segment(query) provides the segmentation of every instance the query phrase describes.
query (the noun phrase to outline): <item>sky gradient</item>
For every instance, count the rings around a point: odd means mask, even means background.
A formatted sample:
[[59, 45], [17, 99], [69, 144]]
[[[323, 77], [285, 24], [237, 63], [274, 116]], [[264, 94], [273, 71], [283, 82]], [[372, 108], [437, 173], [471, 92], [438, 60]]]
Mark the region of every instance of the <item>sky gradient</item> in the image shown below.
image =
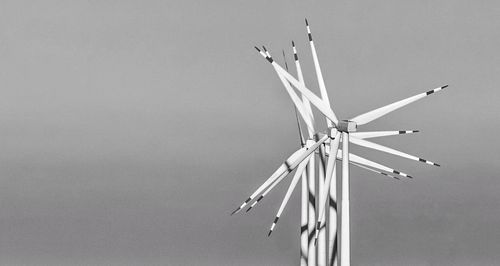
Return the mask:
[[374, 141], [442, 164], [439, 168], [352, 146], [354, 153], [414, 175], [415, 179], [398, 182], [351, 166], [352, 265], [497, 265], [500, 260], [500, 204], [499, 152], [500, 52], [500, 1], [302, 1], [30, 1], [0, 1], [0, 265], [297, 265], [299, 257], [299, 194], [297, 190], [270, 239], [266, 236], [287, 185], [280, 185], [258, 208], [246, 215], [228, 216], [299, 144], [292, 104], [271, 66], [254, 50], [253, 45], [265, 45], [280, 63], [283, 48], [292, 62], [290, 42], [295, 41], [308, 86], [319, 94], [303, 18], [309, 20], [333, 109], [342, 120], [448, 83], [450, 87], [364, 126], [362, 130], [421, 130], [417, 134], [378, 139]]

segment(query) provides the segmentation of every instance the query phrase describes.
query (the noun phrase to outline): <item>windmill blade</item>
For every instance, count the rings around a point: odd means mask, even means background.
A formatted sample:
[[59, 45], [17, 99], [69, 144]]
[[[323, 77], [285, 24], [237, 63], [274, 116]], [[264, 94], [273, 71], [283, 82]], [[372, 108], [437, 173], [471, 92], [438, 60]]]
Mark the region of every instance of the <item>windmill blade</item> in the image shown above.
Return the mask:
[[449, 86], [445, 85], [446, 86], [439, 87], [429, 91], [422, 93], [416, 95], [385, 106], [379, 108], [357, 116], [349, 120], [355, 122], [358, 125], [362, 125], [368, 123], [385, 115], [400, 108], [409, 104], [441, 90]]
[[[280, 217], [284, 209], [287, 204], [294, 189], [301, 177], [309, 161], [310, 160], [305, 160], [299, 166], [291, 182], [283, 200], [276, 216], [272, 224], [269, 232], [268, 235], [269, 236], [271, 235]], [[311, 155], [307, 158], [310, 159], [309, 158], [314, 155]]]
[[409, 159], [426, 163], [427, 164], [436, 166], [440, 166], [439, 164], [432, 162], [428, 160], [411, 155], [391, 148], [375, 143], [365, 140], [353, 138], [350, 138], [350, 142], [357, 145], [381, 151], [395, 155]]
[[[320, 228], [323, 224], [325, 219], [325, 208], [328, 197], [329, 190], [333, 175], [333, 170], [335, 166], [336, 160], [336, 156], [329, 156], [327, 165], [326, 174], [326, 179], [325, 184], [322, 191], [320, 191], [319, 200], [319, 210], [318, 214], [319, 214], [316, 228], [315, 237], [315, 242], [316, 244]], [[333, 154], [337, 153], [339, 147], [341, 132], [336, 132], [334, 140], [332, 146], [331, 144], [330, 152]]]
[[[314, 131], [314, 126], [311, 121], [310, 122], [309, 116], [304, 109], [303, 104], [303, 103], [297, 95], [290, 85], [290, 84], [278, 71], [275, 66], [275, 71], [276, 71], [280, 79], [296, 108], [298, 110], [310, 131]], [[265, 47], [263, 47], [264, 51], [265, 51], [265, 55], [270, 57], [269, 53]]]
[[[296, 164], [295, 164], [291, 166], [295, 166], [292, 170], [286, 172], [279, 176], [259, 197], [256, 201], [252, 203], [252, 205], [245, 211], [248, 212], [266, 196], [273, 188], [277, 185], [296, 167]], [[304, 154], [303, 156], [307, 156], [316, 150], [319, 146], [320, 145], [316, 146], [317, 143], [310, 147], [305, 151], [309, 152]], [[304, 160], [301, 156], [296, 162], [299, 162], [300, 159], [301, 163]], [[257, 196], [258, 194], [254, 195]]]
[[[349, 153], [349, 160], [353, 162], [381, 170], [387, 172], [393, 173], [404, 177], [413, 178], [413, 177], [407, 174], [388, 167], [378, 163], [369, 160], [351, 153]], [[342, 154], [340, 149], [337, 153], [337, 159], [342, 159]]]
[[245, 200], [243, 204], [232, 212], [231, 215], [237, 213], [243, 208], [259, 194], [263, 190], [283, 174], [287, 174], [292, 171], [291, 167], [295, 161], [299, 158], [301, 154], [307, 150], [305, 147], [303, 147], [294, 152], [290, 157], [286, 159], [274, 173], [250, 196]]
[[[293, 50], [295, 63], [297, 72], [298, 80], [301, 84], [305, 86], [304, 78], [303, 75], [296, 48], [294, 43], [292, 40], [292, 48]], [[312, 123], [313, 125], [314, 123], [314, 118], [310, 103], [306, 96], [305, 95], [301, 93], [301, 96], [305, 111], [309, 114], [309, 118]], [[314, 131], [309, 131], [309, 137], [313, 137]]]
[[298, 115], [297, 110], [298, 109], [294, 108], [295, 112], [295, 115], [298, 128], [299, 135], [301, 147], [304, 147], [305, 146], [305, 142], [304, 135], [303, 135], [299, 119]]
[[312, 104], [327, 117], [336, 125], [338, 124], [338, 120], [336, 116], [332, 110], [323, 101], [296, 79], [292, 76], [278, 64], [269, 56], [262, 52], [259, 48], [255, 47], [263, 57], [267, 59], [269, 63], [271, 63], [279, 73], [295, 87], [303, 94], [307, 97]]
[[384, 172], [379, 171], [362, 165], [357, 163], [351, 162], [350, 162], [351, 164], [366, 170], [380, 174], [386, 176], [393, 178], [397, 180], [401, 180], [400, 179], [399, 177], [390, 175]]
[[[302, 148], [297, 151], [298, 154], [295, 160], [288, 160], [283, 163], [278, 170], [255, 191], [250, 197], [245, 200], [243, 204], [232, 212], [231, 215], [238, 213], [242, 209], [268, 186], [275, 180], [283, 174], [288, 174], [292, 171], [309, 155], [313, 152], [324, 142], [328, 139], [328, 135], [325, 135], [321, 138], [310, 147], [308, 148]], [[292, 156], [296, 155], [294, 153]]]
[[420, 132], [417, 130], [408, 130], [406, 131], [381, 131], [361, 132], [354, 132], [350, 133], [351, 136], [356, 138], [359, 139], [366, 139], [380, 137], [397, 135], [402, 134], [408, 134]]
[[[320, 66], [315, 46], [313, 40], [309, 25], [307, 19], [305, 19], [306, 26], [308, 34], [308, 37], [311, 49], [314, 65], [320, 91], [322, 100], [329, 106], [331, 106], [327, 92], [324, 80]], [[328, 118], [327, 120], [327, 125], [330, 129], [332, 127], [332, 123]]]

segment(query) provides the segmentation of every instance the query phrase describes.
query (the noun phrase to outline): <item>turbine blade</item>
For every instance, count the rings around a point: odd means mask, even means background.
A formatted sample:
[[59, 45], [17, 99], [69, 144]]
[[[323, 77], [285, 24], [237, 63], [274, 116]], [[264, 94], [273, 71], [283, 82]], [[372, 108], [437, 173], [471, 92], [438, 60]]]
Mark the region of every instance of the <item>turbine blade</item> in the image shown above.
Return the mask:
[[[316, 243], [321, 226], [325, 223], [325, 207], [327, 202], [330, 185], [333, 177], [333, 170], [335, 166], [336, 162], [336, 156], [329, 156], [327, 165], [326, 174], [326, 179], [325, 184], [322, 191], [320, 191], [319, 200], [319, 208], [318, 217], [315, 235], [315, 243]], [[339, 148], [340, 139], [341, 133], [336, 131], [335, 137], [330, 149], [330, 154], [336, 154]]]
[[[314, 131], [314, 124], [310, 121], [309, 116], [304, 109], [303, 103], [297, 95], [290, 85], [290, 84], [278, 71], [275, 66], [275, 71], [276, 71], [281, 81], [295, 106], [296, 109], [298, 110], [307, 126], [310, 131]], [[271, 57], [269, 53], [265, 47], [263, 47], [266, 56], [270, 58]]]
[[294, 156], [293, 160], [286, 160], [271, 177], [266, 180], [264, 184], [263, 184], [239, 207], [230, 214], [232, 215], [238, 212], [242, 209], [268, 186], [275, 180], [279, 178], [283, 174], [287, 175], [292, 171], [307, 157], [312, 153], [324, 142], [328, 139], [328, 135], [324, 135], [323, 137], [316, 142], [309, 148], [302, 148], [297, 151], [297, 155], [294, 153], [289, 159]]
[[445, 85], [446, 86], [439, 87], [429, 91], [422, 93], [416, 95], [385, 106], [379, 108], [357, 116], [349, 120], [355, 122], [359, 125], [363, 125], [381, 117], [391, 112], [409, 104], [441, 90], [449, 86]]
[[[308, 37], [311, 49], [314, 65], [320, 91], [322, 100], [328, 105], [326, 106], [331, 106], [327, 92], [324, 80], [320, 66], [315, 46], [313, 40], [311, 31], [307, 19], [305, 21], [308, 34]], [[332, 127], [332, 123], [328, 118], [327, 120], [327, 125], [330, 129]]]
[[[293, 191], [298, 182], [302, 176], [302, 174], [306, 168], [307, 164], [308, 164], [309, 160], [304, 160], [299, 166], [291, 182], [283, 200], [275, 218], [271, 226], [268, 236], [270, 236], [272, 233], [283, 211], [288, 202]], [[311, 155], [307, 158], [309, 158], [314, 155]]]
[[269, 63], [271, 63], [280, 74], [302, 93], [306, 96], [313, 105], [327, 117], [336, 125], [338, 124], [338, 120], [336, 116], [329, 106], [324, 103], [323, 101], [296, 79], [292, 76], [278, 64], [269, 56], [262, 52], [259, 48], [255, 47], [263, 57], [267, 59]]
[[[294, 56], [296, 67], [298, 79], [299, 82], [305, 86], [305, 84], [302, 71], [297, 52], [294, 42], [292, 40], [292, 45]], [[305, 111], [308, 113], [310, 121], [314, 124], [314, 118], [310, 103], [306, 96], [305, 95], [301, 93], [302, 103], [303, 101]], [[314, 131], [309, 131], [309, 137], [313, 137]]]
[[402, 134], [408, 134], [420, 132], [417, 130], [408, 130], [406, 131], [382, 131], [362, 132], [356, 132], [350, 133], [350, 135], [358, 139], [366, 139], [380, 137], [397, 135]]
[[439, 164], [432, 162], [428, 160], [411, 155], [391, 148], [375, 143], [365, 140], [353, 138], [350, 138], [350, 142], [357, 145], [377, 150], [388, 153], [405, 158], [417, 161], [423, 162], [427, 164], [436, 166], [440, 166]]
[[299, 149], [293, 153], [290, 157], [286, 159], [274, 173], [250, 196], [245, 200], [241, 206], [234, 210], [231, 214], [232, 215], [237, 213], [243, 208], [267, 187], [278, 178], [283, 174], [287, 174], [293, 170], [292, 167], [293, 166], [295, 161], [299, 158], [302, 153], [307, 151], [307, 148], [304, 147]]
[[384, 172], [378, 171], [374, 169], [367, 167], [357, 163], [351, 162], [350, 162], [351, 164], [366, 170], [380, 174], [386, 176], [399, 180], [400, 180], [400, 178], [395, 176], [390, 175]]
[[[407, 174], [388, 167], [378, 163], [369, 160], [351, 153], [349, 153], [349, 160], [353, 162], [381, 170], [387, 172], [393, 173], [404, 177], [413, 178], [413, 177]], [[342, 159], [342, 154], [340, 149], [337, 153], [337, 159]]]
[[298, 115], [297, 110], [298, 109], [294, 108], [295, 112], [296, 120], [298, 128], [300, 141], [301, 147], [304, 147], [305, 145], [305, 141], [304, 136], [302, 132]]

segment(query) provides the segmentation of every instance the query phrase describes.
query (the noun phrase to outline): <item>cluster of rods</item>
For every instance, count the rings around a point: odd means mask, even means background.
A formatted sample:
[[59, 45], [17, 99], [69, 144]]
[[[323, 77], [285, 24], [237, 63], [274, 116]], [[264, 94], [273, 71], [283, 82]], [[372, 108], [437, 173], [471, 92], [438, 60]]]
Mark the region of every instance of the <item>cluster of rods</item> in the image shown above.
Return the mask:
[[[298, 182], [302, 179], [301, 230], [301, 265], [316, 265], [314, 257], [318, 257], [317, 265], [326, 265], [326, 252], [314, 249], [318, 242], [318, 236], [322, 235], [321, 230], [325, 230], [326, 220], [325, 210], [328, 202], [329, 210], [329, 265], [337, 265], [337, 246], [340, 246], [340, 259], [341, 265], [350, 265], [349, 190], [349, 163], [363, 169], [399, 180], [400, 177], [413, 178], [410, 175], [348, 152], [349, 143], [436, 166], [441, 166], [431, 161], [393, 149], [367, 140], [373, 138], [420, 132], [416, 130], [378, 131], [357, 132], [359, 126], [364, 125], [404, 106], [446, 88], [447, 85], [436, 88], [370, 111], [347, 120], [339, 120], [333, 111], [330, 104], [309, 25], [306, 18], [306, 26], [320, 92], [320, 98], [305, 86], [304, 78], [294, 42], [292, 40], [292, 46], [297, 75], [297, 79], [288, 72], [288, 66], [285, 59], [285, 70], [276, 62], [266, 48], [255, 48], [273, 67], [291, 99], [295, 107], [301, 147], [286, 159], [273, 174], [238, 207], [230, 215], [236, 214], [248, 206], [246, 213], [256, 206], [273, 188], [284, 180], [291, 173], [296, 170], [291, 182], [269, 231], [268, 236], [272, 233]], [[336, 192], [337, 188], [336, 165], [337, 160], [342, 160], [342, 178], [340, 183], [343, 196], [338, 198], [342, 207], [339, 213], [341, 221], [337, 224], [337, 199]], [[326, 119], [327, 130], [322, 132], [316, 130], [315, 120], [312, 111], [311, 104], [318, 109]], [[308, 139], [305, 139], [299, 120], [299, 114], [307, 128]], [[319, 155], [318, 172], [318, 179], [315, 178], [315, 153]], [[319, 240], [323, 250], [326, 250], [326, 244]], [[317, 203], [315, 198], [316, 194], [320, 195]], [[341, 234], [338, 239], [336, 234], [338, 230]], [[342, 149], [339, 147], [342, 141]]]

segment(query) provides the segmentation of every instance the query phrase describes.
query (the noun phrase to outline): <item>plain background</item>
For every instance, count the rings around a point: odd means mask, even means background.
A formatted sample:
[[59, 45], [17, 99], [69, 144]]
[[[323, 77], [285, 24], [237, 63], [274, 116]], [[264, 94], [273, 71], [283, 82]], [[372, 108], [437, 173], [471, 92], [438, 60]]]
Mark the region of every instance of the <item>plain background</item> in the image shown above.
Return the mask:
[[498, 120], [500, 93], [500, 3], [496, 1], [307, 1], [0, 1], [0, 265], [297, 265], [299, 257], [299, 196], [298, 189], [271, 238], [266, 235], [287, 185], [281, 185], [252, 214], [228, 216], [299, 144], [292, 105], [272, 68], [252, 47], [265, 44], [280, 63], [283, 48], [292, 63], [290, 40], [296, 42], [308, 85], [318, 92], [303, 18], [309, 19], [333, 108], [339, 117], [345, 119], [392, 102], [448, 83], [450, 87], [361, 128], [365, 130], [421, 130], [421, 133], [374, 140], [379, 143], [443, 164], [438, 168], [353, 146], [355, 153], [416, 176], [414, 180], [395, 181], [352, 166], [352, 265], [498, 265], [500, 258], [500, 198]]

